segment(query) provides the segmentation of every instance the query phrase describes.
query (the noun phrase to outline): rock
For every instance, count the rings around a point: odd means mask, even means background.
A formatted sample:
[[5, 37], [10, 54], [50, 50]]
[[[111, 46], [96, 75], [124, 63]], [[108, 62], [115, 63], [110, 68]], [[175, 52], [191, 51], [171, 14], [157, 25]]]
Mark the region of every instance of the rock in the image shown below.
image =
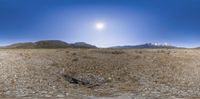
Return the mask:
[[69, 93], [65, 93], [66, 96], [69, 96]]
[[66, 96], [62, 94], [58, 94], [57, 96], [58, 98], [62, 98]]
[[63, 75], [64, 79], [70, 83], [76, 84], [87, 85], [88, 87], [92, 87], [101, 85], [107, 82], [108, 82], [108, 80], [100, 76], [91, 74], [70, 74], [66, 75]]
[[6, 91], [5, 93], [6, 95], [10, 95], [11, 93], [11, 91]]
[[41, 91], [42, 94], [47, 94], [49, 92], [45, 91]]
[[53, 96], [48, 94], [46, 95], [44, 96], [48, 98], [52, 97]]

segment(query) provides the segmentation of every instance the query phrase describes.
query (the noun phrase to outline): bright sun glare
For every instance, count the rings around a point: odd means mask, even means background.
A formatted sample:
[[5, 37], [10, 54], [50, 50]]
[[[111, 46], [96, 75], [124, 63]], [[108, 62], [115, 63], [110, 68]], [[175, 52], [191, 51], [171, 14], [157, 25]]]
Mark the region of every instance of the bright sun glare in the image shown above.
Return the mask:
[[97, 22], [95, 26], [97, 30], [101, 30], [105, 28], [105, 24], [101, 22], [98, 22], [98, 24]]

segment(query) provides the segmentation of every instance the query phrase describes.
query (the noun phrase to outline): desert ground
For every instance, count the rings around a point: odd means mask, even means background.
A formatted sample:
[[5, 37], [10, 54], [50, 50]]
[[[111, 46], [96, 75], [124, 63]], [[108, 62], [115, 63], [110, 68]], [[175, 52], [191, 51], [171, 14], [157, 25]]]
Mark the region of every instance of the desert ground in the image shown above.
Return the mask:
[[0, 49], [0, 98], [28, 98], [26, 99], [35, 98], [50, 98], [54, 99], [56, 98], [79, 99], [130, 99], [200, 99], [200, 50], [196, 49], [79, 49], [67, 48], [65, 49]]

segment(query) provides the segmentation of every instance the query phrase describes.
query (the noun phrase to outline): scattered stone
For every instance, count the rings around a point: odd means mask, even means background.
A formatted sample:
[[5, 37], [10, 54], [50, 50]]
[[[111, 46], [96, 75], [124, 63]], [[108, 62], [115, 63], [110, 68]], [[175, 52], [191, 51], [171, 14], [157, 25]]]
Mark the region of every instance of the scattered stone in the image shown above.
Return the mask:
[[48, 94], [44, 96], [47, 98], [49, 98], [53, 96]]
[[66, 96], [62, 94], [58, 94], [57, 96], [58, 98], [62, 98]]
[[64, 79], [70, 83], [77, 84], [85, 85], [89, 87], [90, 88], [97, 86], [99, 86], [107, 82], [108, 82], [108, 80], [102, 77], [96, 75], [90, 74], [71, 74], [67, 75], [63, 75]]

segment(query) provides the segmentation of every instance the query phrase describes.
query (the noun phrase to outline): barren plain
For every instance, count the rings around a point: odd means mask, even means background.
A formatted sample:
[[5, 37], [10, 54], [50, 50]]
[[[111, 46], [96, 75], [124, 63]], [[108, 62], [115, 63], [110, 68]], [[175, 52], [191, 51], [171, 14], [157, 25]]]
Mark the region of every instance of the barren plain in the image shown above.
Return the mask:
[[103, 97], [108, 97], [116, 99], [157, 99], [198, 99], [200, 96], [200, 50], [196, 49], [79, 49], [68, 48], [64, 49], [0, 49], [0, 97], [3, 98], [43, 98], [50, 98], [54, 99], [56, 98], [79, 99], [91, 99], [95, 98], [100, 99]]

